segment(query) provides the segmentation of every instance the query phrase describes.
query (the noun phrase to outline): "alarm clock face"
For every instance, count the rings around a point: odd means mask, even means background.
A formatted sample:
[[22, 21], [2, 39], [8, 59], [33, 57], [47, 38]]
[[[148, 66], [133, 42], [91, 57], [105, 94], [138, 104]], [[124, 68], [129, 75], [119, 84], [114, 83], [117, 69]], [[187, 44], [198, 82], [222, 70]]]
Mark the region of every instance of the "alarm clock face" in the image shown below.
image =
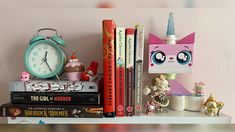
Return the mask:
[[26, 66], [30, 73], [35, 76], [41, 78], [48, 78], [53, 77], [60, 73], [63, 68], [64, 62], [64, 58], [62, 53], [58, 46], [45, 43], [40, 43], [38, 44], [32, 46], [34, 47], [29, 48], [26, 54], [25, 58]]

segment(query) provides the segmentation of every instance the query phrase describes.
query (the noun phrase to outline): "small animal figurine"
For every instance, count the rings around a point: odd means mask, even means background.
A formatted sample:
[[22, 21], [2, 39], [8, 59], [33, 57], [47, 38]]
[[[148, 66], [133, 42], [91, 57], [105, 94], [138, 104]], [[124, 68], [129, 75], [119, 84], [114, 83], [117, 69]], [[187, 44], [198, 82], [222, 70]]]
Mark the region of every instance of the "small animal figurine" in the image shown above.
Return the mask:
[[94, 61], [93, 60], [90, 64], [90, 65], [85, 72], [82, 73], [81, 78], [82, 81], [94, 81], [97, 77], [96, 78], [97, 73], [98, 63]]
[[195, 91], [195, 95], [198, 96], [203, 96], [204, 94], [203, 90], [205, 86], [206, 85], [202, 82], [196, 82], [195, 84], [195, 88], [193, 90]]
[[169, 91], [170, 90], [168, 81], [167, 81], [165, 76], [163, 75], [158, 76], [160, 77], [155, 77], [152, 82], [153, 84], [154, 91]]
[[27, 81], [31, 80], [30, 79], [30, 74], [27, 72], [25, 71], [21, 73], [20, 80], [24, 82]]
[[217, 102], [217, 101], [213, 99], [212, 95], [210, 95], [210, 96], [203, 105], [204, 105], [205, 113], [206, 114], [210, 116], [213, 116], [218, 115], [219, 117], [219, 113], [222, 108], [224, 105], [222, 102]]
[[156, 108], [155, 103], [153, 100], [148, 101], [145, 105], [146, 109], [146, 113], [147, 115], [151, 115], [156, 112]]

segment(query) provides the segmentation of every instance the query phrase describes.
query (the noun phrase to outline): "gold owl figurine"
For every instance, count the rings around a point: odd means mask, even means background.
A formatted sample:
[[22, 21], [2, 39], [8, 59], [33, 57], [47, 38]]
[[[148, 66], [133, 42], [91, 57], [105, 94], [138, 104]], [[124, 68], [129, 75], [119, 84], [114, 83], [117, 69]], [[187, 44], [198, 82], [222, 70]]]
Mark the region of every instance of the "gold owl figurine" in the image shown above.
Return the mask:
[[213, 99], [212, 95], [210, 95], [210, 96], [203, 105], [204, 105], [205, 110], [205, 114], [212, 116], [218, 115], [219, 117], [219, 113], [222, 108], [223, 108], [224, 104], [221, 102], [217, 102], [217, 101]]

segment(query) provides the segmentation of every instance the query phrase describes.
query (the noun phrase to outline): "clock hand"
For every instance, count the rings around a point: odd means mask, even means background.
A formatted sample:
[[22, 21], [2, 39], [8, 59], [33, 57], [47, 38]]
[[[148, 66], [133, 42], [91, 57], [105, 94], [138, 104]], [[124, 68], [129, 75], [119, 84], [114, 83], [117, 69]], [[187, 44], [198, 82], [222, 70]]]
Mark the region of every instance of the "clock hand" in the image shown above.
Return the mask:
[[[48, 67], [51, 72], [52, 70], [49, 65], [46, 59], [45, 62]], [[56, 74], [57, 79], [60, 80], [59, 76]]]
[[45, 56], [44, 55], [43, 61], [40, 65], [44, 64], [42, 63], [45, 62], [47, 61], [47, 55], [48, 51], [46, 51]]
[[45, 62], [48, 67], [51, 72], [52, 70], [49, 65], [47, 61], [45, 61]]
[[46, 60], [47, 58], [47, 51], [46, 51], [44, 59]]

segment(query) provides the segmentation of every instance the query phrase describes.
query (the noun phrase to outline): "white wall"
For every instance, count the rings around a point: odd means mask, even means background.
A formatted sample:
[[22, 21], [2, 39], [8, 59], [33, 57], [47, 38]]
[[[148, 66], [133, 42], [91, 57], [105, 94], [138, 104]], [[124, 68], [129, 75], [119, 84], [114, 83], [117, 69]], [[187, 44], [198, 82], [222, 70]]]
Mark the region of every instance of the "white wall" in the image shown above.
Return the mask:
[[[235, 71], [234, 69], [235, 65], [235, 44], [232, 40], [235, 34], [235, 29], [233, 26], [235, 22], [235, 15], [232, 15], [235, 9], [84, 9], [70, 9], [60, 8], [52, 9], [46, 8], [31, 9], [33, 8], [23, 9], [18, 8], [10, 9], [11, 8], [5, 9], [0, 8], [0, 68], [1, 73], [0, 80], [0, 104], [9, 101], [9, 96], [7, 84], [9, 81], [17, 79], [19, 75], [19, 73], [25, 70], [23, 64], [23, 54], [29, 40], [38, 28], [47, 27], [55, 28], [63, 35], [67, 45], [66, 48], [67, 53], [73, 49], [77, 50], [81, 61], [85, 63], [86, 67], [92, 60], [98, 60], [100, 63], [99, 71], [102, 72], [102, 48], [101, 21], [105, 18], [113, 18], [119, 26], [133, 26], [138, 23], [146, 25], [146, 38], [147, 40], [147, 35], [150, 31], [163, 37], [165, 33], [168, 13], [172, 11], [175, 13], [175, 24], [178, 37], [180, 38], [194, 31], [196, 32], [196, 42], [193, 74], [180, 75], [178, 79], [189, 89], [191, 90], [195, 81], [205, 81], [207, 94], [212, 93], [216, 99], [222, 100], [225, 104], [223, 112], [235, 118], [235, 108], [233, 100], [235, 89], [234, 79]], [[148, 82], [152, 79], [147, 73], [147, 67], [145, 66], [145, 71], [144, 82]], [[147, 46], [145, 56], [147, 58]], [[145, 65], [147, 64], [145, 60]]]

